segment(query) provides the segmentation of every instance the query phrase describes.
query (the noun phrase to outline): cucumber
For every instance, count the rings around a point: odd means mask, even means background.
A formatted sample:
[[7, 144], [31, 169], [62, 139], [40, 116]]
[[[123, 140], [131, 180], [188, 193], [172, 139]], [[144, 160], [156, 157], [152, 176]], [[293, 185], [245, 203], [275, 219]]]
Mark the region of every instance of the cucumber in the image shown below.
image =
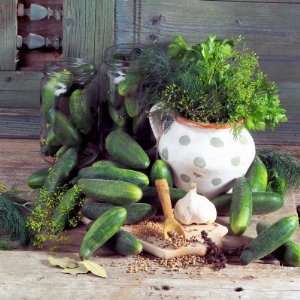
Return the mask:
[[44, 168], [36, 171], [31, 175], [27, 178], [27, 184], [30, 188], [35, 189], [37, 189], [42, 188], [48, 175], [49, 170], [48, 168]]
[[138, 106], [137, 99], [132, 97], [126, 97], [124, 102], [126, 111], [129, 117], [133, 118], [137, 116], [138, 116], [139, 112], [139, 108]]
[[149, 179], [144, 173], [132, 170], [124, 169], [120, 168], [110, 165], [100, 165], [98, 166], [88, 167], [80, 170], [78, 174], [78, 178], [102, 179], [117, 180], [133, 183], [139, 186], [145, 186], [149, 185]]
[[[145, 200], [147, 202], [155, 204], [160, 204], [156, 188], [152, 186], [147, 186], [149, 187], [144, 187], [142, 188], [143, 194], [143, 200]], [[187, 192], [181, 189], [177, 188], [170, 188], [169, 190], [171, 199], [173, 204], [175, 204], [177, 201], [185, 196]]]
[[[284, 202], [284, 198], [281, 194], [272, 192], [252, 192], [253, 211], [253, 215], [267, 214], [279, 210], [283, 206]], [[229, 213], [232, 195], [233, 194], [224, 194], [219, 196], [212, 200], [217, 210], [219, 215], [226, 215]]]
[[127, 225], [136, 224], [154, 215], [155, 213], [155, 209], [150, 204], [146, 203], [133, 203], [131, 204], [125, 206], [125, 207], [127, 211], [127, 218], [126, 223]]
[[118, 232], [121, 227], [124, 223], [126, 219], [127, 215], [126, 209], [121, 207], [113, 207], [100, 216], [92, 225], [87, 232], [84, 237], [80, 247], [80, 257], [84, 259], [88, 258], [99, 248], [103, 245]]
[[82, 215], [87, 218], [91, 220], [95, 220], [99, 217], [105, 212], [113, 207], [114, 207], [114, 205], [109, 203], [102, 203], [92, 202], [90, 203], [85, 203], [82, 208], [81, 211]]
[[230, 209], [230, 229], [234, 235], [240, 235], [245, 232], [251, 220], [253, 203], [252, 202], [252, 194], [250, 185], [245, 177], [241, 177], [236, 180], [233, 186], [233, 191]]
[[271, 225], [265, 222], [258, 222], [256, 225], [256, 229], [257, 235], [258, 235], [271, 226]]
[[63, 145], [70, 147], [76, 146], [80, 145], [81, 141], [80, 135], [79, 134], [72, 124], [64, 114], [58, 111], [55, 111], [54, 115], [53, 126], [53, 130], [55, 134], [58, 141]]
[[51, 128], [50, 128], [47, 135], [45, 142], [45, 143], [49, 148], [53, 147], [57, 147], [61, 146], [60, 140], [59, 140], [54, 132], [55, 131]]
[[[134, 203], [124, 206], [125, 209], [126, 207], [127, 213], [127, 218], [125, 223], [126, 225], [139, 223], [140, 222], [145, 219], [152, 216], [154, 214], [154, 210], [152, 206], [150, 204], [146, 203]], [[104, 212], [113, 207], [113, 205], [109, 203], [86, 203], [83, 207], [81, 211], [83, 215], [87, 218], [91, 220], [95, 220], [96, 219], [104, 213]]]
[[125, 256], [133, 255], [137, 255], [141, 253], [143, 249], [142, 243], [139, 240], [129, 233], [123, 230], [120, 230], [113, 238], [112, 245], [113, 249], [119, 254]]
[[284, 263], [285, 264], [289, 266], [300, 267], [300, 246], [299, 244], [292, 241], [289, 241], [284, 244], [285, 251], [284, 249], [283, 261]]
[[271, 253], [287, 242], [292, 235], [299, 226], [299, 220], [298, 216], [290, 216], [288, 217], [284, 217], [268, 228], [264, 230], [254, 239], [250, 243], [242, 253], [240, 258], [241, 264], [246, 265], [253, 261], [264, 257]]
[[127, 115], [125, 110], [124, 107], [122, 107], [119, 109], [114, 108], [112, 105], [109, 105], [109, 114], [114, 123], [119, 127], [124, 127], [126, 123], [127, 119]]
[[91, 111], [90, 103], [85, 91], [77, 89], [71, 95], [69, 101], [69, 107], [71, 119], [72, 122], [79, 131], [86, 135], [90, 132], [93, 126], [93, 117]]
[[171, 170], [167, 163], [162, 160], [156, 160], [153, 165], [150, 172], [150, 177], [152, 185], [154, 185], [156, 179], [166, 179], [168, 183], [169, 187], [173, 187], [173, 179]]
[[268, 173], [266, 168], [264, 164], [258, 156], [257, 155], [248, 171], [246, 176], [250, 184], [251, 188], [253, 192], [264, 192], [267, 190], [268, 180]]
[[[282, 262], [286, 265], [290, 266], [299, 267], [300, 265], [300, 245], [295, 242], [291, 240], [289, 240], [282, 246], [275, 250], [272, 254]], [[260, 234], [265, 230], [270, 227], [270, 224], [259, 222], [256, 227], [257, 234]]]
[[78, 184], [81, 189], [86, 195], [88, 197], [94, 198], [103, 201], [114, 204], [125, 205], [135, 202], [139, 201], [142, 197], [142, 190], [138, 186], [131, 183], [120, 181], [113, 180], [95, 179], [79, 179]]
[[284, 202], [284, 198], [281, 194], [272, 192], [258, 192], [256, 193], [252, 193], [253, 205], [253, 214], [257, 215], [262, 214], [267, 214], [278, 210], [283, 207]]
[[113, 159], [133, 169], [146, 169], [150, 164], [150, 160], [147, 154], [137, 142], [126, 133], [119, 129], [118, 129], [111, 132], [107, 137], [105, 143], [106, 149], [107, 151]]
[[101, 161], [97, 161], [92, 164], [92, 167], [110, 166], [118, 166], [118, 164], [112, 161], [108, 160], [99, 160]]
[[139, 77], [137, 74], [127, 74], [125, 80], [121, 81], [118, 86], [118, 92], [120, 96], [127, 96], [132, 94], [135, 93], [138, 87]]
[[288, 184], [286, 179], [282, 177], [274, 170], [272, 171], [271, 172], [271, 179], [269, 183], [269, 185], [270, 189], [282, 195], [285, 195], [288, 189]]
[[80, 196], [80, 189], [76, 185], [72, 187], [72, 188], [65, 192], [62, 199], [54, 211], [52, 222], [53, 225], [56, 233], [62, 232], [64, 230], [67, 223], [70, 217], [70, 215], [78, 203], [81, 197]]
[[41, 110], [44, 117], [47, 122], [49, 122], [51, 118], [49, 114], [50, 110], [54, 108], [56, 103], [57, 98], [62, 94], [66, 93], [72, 82], [73, 77], [71, 73], [67, 70], [62, 70], [64, 71], [57, 72], [51, 75], [51, 76], [47, 82], [43, 87], [42, 90], [42, 95]]
[[65, 182], [65, 181], [69, 176], [71, 172], [75, 167], [76, 166], [78, 157], [77, 152], [74, 148], [69, 148], [56, 162], [53, 166], [53, 167], [49, 169], [49, 172], [43, 187], [50, 193], [54, 193], [59, 185], [60, 185]]
[[62, 146], [56, 153], [55, 155], [56, 159], [60, 158], [68, 149], [68, 147], [66, 146]]
[[[225, 216], [229, 214], [230, 210], [232, 195], [231, 193], [225, 193], [211, 200], [212, 202], [215, 206], [219, 215]], [[254, 204], [253, 205], [254, 207]]]

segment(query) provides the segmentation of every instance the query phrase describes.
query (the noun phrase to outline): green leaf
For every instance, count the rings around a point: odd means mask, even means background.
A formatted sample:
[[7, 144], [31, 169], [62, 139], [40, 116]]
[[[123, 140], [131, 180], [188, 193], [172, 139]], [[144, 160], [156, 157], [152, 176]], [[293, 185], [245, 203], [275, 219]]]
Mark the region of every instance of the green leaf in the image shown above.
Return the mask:
[[84, 274], [88, 273], [89, 272], [87, 268], [82, 264], [80, 263], [78, 267], [74, 268], [65, 268], [61, 271], [64, 273], [73, 275]]
[[57, 257], [49, 256], [48, 259], [48, 261], [51, 266], [58, 267], [65, 269], [71, 269], [78, 268], [79, 266], [78, 262], [75, 260], [71, 258], [67, 257]]
[[107, 278], [107, 274], [105, 269], [100, 265], [95, 262], [94, 262], [90, 260], [84, 260], [80, 263], [83, 264], [90, 272], [99, 277], [106, 278]]

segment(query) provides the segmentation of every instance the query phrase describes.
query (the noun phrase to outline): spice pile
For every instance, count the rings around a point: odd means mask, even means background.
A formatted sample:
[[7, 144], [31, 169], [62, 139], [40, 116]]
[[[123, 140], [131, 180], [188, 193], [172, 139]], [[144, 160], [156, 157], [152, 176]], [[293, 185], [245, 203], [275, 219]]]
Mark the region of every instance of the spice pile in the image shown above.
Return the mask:
[[[155, 258], [151, 256], [142, 254], [142, 255], [137, 256], [134, 262], [129, 264], [127, 269], [127, 273], [137, 273], [139, 272], [154, 273], [157, 266], [164, 267], [173, 271], [178, 271], [181, 269], [186, 269], [190, 267], [199, 267], [209, 265], [215, 270], [219, 270], [226, 267], [227, 260], [224, 254], [220, 248], [210, 239], [205, 231], [201, 231], [201, 237], [207, 246], [207, 254], [203, 256], [192, 255], [176, 257], [168, 259]], [[178, 241], [175, 237], [168, 240], [172, 246], [177, 247], [181, 247], [178, 243]], [[184, 245], [194, 241], [185, 241]], [[177, 240], [174, 244], [173, 240]]]

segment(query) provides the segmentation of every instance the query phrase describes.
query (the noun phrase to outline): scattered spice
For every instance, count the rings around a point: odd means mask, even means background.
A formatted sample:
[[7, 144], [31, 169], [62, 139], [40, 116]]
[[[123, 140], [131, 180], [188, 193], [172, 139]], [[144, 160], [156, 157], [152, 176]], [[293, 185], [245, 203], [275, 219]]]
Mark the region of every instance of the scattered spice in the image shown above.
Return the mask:
[[202, 237], [207, 246], [207, 252], [205, 257], [207, 265], [208, 264], [213, 265], [213, 266], [215, 270], [219, 270], [225, 268], [227, 260], [226, 257], [223, 252], [208, 236], [207, 232], [203, 231], [202, 230], [201, 235]]
[[[175, 234], [171, 236], [171, 238], [166, 241], [175, 247], [187, 246], [190, 243], [195, 242], [199, 242], [200, 238], [201, 238], [207, 246], [207, 254], [204, 256], [191, 255], [176, 257], [168, 259], [157, 258], [153, 256], [146, 254], [142, 254], [136, 257], [135, 261], [134, 261], [128, 265], [127, 273], [135, 273], [142, 272], [151, 273], [155, 272], [156, 267], [160, 266], [173, 271], [178, 271], [182, 269], [186, 269], [190, 267], [199, 267], [209, 265], [215, 270], [219, 270], [226, 267], [227, 260], [225, 255], [221, 249], [209, 238], [207, 232], [202, 231], [200, 237], [195, 236], [187, 240], [183, 240], [180, 236], [180, 238]], [[152, 222], [146, 222], [147, 226], [142, 226], [139, 228], [148, 228], [144, 229], [149, 233], [148, 229], [153, 227], [161, 226], [160, 224]], [[136, 234], [137, 230], [134, 234]]]
[[187, 239], [180, 235], [175, 232], [170, 233], [168, 239], [164, 239], [163, 230], [163, 224], [159, 222], [161, 220], [151, 220], [145, 221], [131, 227], [131, 233], [135, 235], [138, 238], [152, 242], [150, 241], [153, 239], [158, 239], [161, 241], [160, 246], [164, 248], [170, 248], [177, 249], [182, 247], [186, 247], [194, 243], [203, 242], [201, 235], [196, 235], [192, 236]]

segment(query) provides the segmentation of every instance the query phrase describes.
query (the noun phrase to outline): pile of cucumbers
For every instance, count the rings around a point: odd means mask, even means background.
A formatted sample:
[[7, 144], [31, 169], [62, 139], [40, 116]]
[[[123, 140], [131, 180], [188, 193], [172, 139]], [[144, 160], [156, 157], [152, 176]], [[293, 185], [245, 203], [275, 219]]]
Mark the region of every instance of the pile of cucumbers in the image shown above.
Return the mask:
[[[160, 160], [155, 161], [149, 172], [150, 160], [147, 154], [137, 142], [120, 128], [112, 131], [106, 138], [105, 147], [110, 159], [96, 162], [90, 166], [79, 171], [76, 180], [78, 185], [84, 194], [89, 198], [94, 200], [94, 202], [87, 202], [82, 209], [82, 214], [87, 218], [94, 221], [84, 238], [81, 245], [80, 254], [81, 258], [87, 258], [93, 254], [96, 250], [104, 245], [108, 245], [121, 255], [135, 255], [140, 253], [143, 248], [141, 242], [128, 232], [121, 230], [121, 227], [126, 224], [136, 224], [154, 215], [156, 210], [154, 205], [150, 204], [153, 198], [157, 198], [155, 187], [148, 185], [160, 178], [166, 178], [171, 186], [173, 185], [173, 180], [170, 168], [166, 163]], [[178, 189], [172, 188], [172, 192], [184, 194], [186, 193]], [[150, 179], [146, 174], [150, 173]]]
[[82, 242], [80, 254], [83, 258], [87, 258], [104, 244], [112, 248], [120, 255], [134, 255], [142, 252], [142, 244], [134, 236], [120, 229], [125, 224], [136, 224], [154, 215], [159, 204], [154, 182], [157, 179], [166, 178], [169, 184], [172, 200], [176, 201], [184, 196], [187, 192], [173, 187], [172, 173], [168, 165], [163, 160], [155, 160], [152, 165], [149, 156], [133, 138], [122, 129], [118, 128], [111, 131], [107, 136], [105, 140], [106, 155], [103, 159], [95, 161], [85, 168], [78, 168], [78, 148], [70, 147], [58, 155], [55, 164], [50, 168], [37, 171], [28, 178], [28, 185], [34, 189], [45, 189], [50, 193], [54, 193], [62, 187], [66, 189], [65, 194], [55, 211], [53, 221], [59, 233], [66, 228], [69, 215], [83, 197], [87, 198], [81, 209], [81, 215], [93, 222]]
[[84, 153], [85, 148], [92, 144], [99, 148], [98, 141], [99, 141], [98, 132], [98, 106], [93, 95], [93, 84], [91, 83], [96, 73], [94, 66], [86, 63], [78, 64], [65, 68], [59, 69], [50, 74], [43, 84], [41, 98], [42, 129], [41, 136], [41, 148], [44, 155], [49, 156], [58, 156], [68, 148], [73, 147], [78, 149], [78, 152]]
[[[225, 194], [213, 199], [219, 215], [229, 215], [230, 219], [230, 229], [232, 234], [236, 235], [240, 235], [244, 233], [249, 225], [253, 214], [267, 214], [275, 211], [279, 209], [283, 206], [285, 193], [286, 189], [282, 189], [283, 184], [270, 185], [268, 181], [268, 171], [261, 159], [257, 156], [251, 166], [246, 176], [236, 179], [233, 186], [232, 194]], [[300, 266], [300, 246], [294, 242], [289, 240], [292, 235], [299, 227], [299, 220], [298, 216], [288, 216], [271, 225], [258, 224], [257, 230], [258, 236], [253, 240], [250, 243], [242, 253], [240, 259], [242, 264], [247, 264], [254, 260], [262, 258], [272, 253], [286, 265], [296, 266]], [[280, 256], [277, 249], [280, 249]], [[278, 179], [282, 182], [284, 180]]]
[[[58, 233], [66, 228], [69, 215], [83, 197], [87, 198], [81, 210], [81, 215], [93, 222], [84, 237], [80, 249], [80, 256], [85, 259], [94, 254], [96, 250], [103, 246], [108, 246], [121, 255], [135, 255], [140, 253], [143, 248], [141, 242], [128, 232], [122, 230], [122, 226], [128, 224], [136, 224], [154, 215], [159, 206], [157, 194], [154, 184], [156, 179], [164, 178], [169, 182], [171, 198], [174, 203], [185, 196], [186, 192], [173, 186], [172, 172], [167, 164], [161, 160], [152, 160], [136, 139], [132, 137], [124, 127], [115, 125], [105, 137], [105, 152], [101, 154], [101, 159], [92, 161], [84, 167], [79, 166], [80, 146], [84, 137], [92, 129], [80, 118], [89, 119], [89, 113], [82, 105], [83, 101], [77, 99], [82, 96], [78, 91], [74, 91], [74, 100], [80, 108], [70, 107], [71, 122], [63, 113], [49, 109], [49, 131], [61, 147], [55, 152], [56, 162], [51, 168], [39, 170], [28, 178], [28, 185], [34, 189], [45, 189], [51, 193], [55, 193], [61, 187], [67, 187], [67, 191], [55, 211], [54, 218]], [[230, 229], [233, 235], [240, 235], [244, 233], [249, 225], [253, 214], [268, 214], [280, 209], [284, 203], [285, 189], [281, 183], [275, 184], [269, 182], [268, 170], [257, 155], [245, 177], [236, 179], [234, 183], [232, 193], [222, 195], [212, 200], [216, 207], [219, 215], [230, 215]], [[283, 219], [274, 224], [263, 227], [257, 236], [241, 254], [241, 264], [247, 264], [256, 259], [262, 258], [271, 253], [275, 253], [280, 260], [289, 265], [300, 266], [300, 246], [293, 242], [290, 238], [299, 225], [298, 217], [290, 216]], [[282, 252], [281, 256], [277, 255], [278, 249]]]

